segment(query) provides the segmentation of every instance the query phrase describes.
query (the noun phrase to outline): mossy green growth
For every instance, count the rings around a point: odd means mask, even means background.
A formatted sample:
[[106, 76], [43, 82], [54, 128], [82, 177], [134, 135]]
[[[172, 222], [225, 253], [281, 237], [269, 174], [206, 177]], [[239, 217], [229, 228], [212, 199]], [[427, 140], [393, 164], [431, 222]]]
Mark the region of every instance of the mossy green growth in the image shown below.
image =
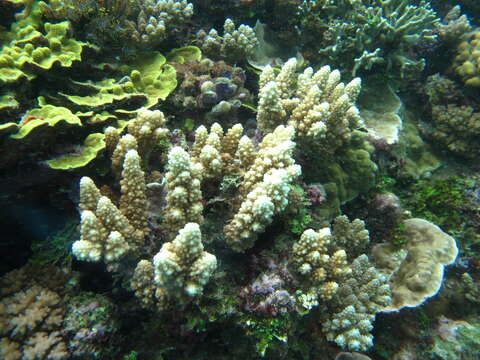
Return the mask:
[[193, 61], [200, 61], [202, 57], [202, 52], [198, 47], [194, 46], [185, 46], [187, 47], [178, 48], [173, 50], [168, 54], [167, 54], [166, 58], [168, 62], [176, 62], [182, 64], [186, 62]]
[[29, 25], [19, 31], [15, 40], [12, 40], [9, 45], [3, 47], [0, 53], [0, 82], [10, 83], [18, 80], [23, 77], [29, 80], [35, 78], [37, 73], [51, 69], [54, 64], [58, 64], [63, 67], [71, 67], [74, 61], [80, 61], [83, 48], [86, 44], [69, 37], [70, 23], [67, 21], [56, 24], [46, 23], [44, 27], [45, 35], [33, 26]]
[[64, 226], [55, 233], [46, 239], [37, 239], [31, 244], [32, 254], [28, 261], [33, 264], [42, 266], [57, 265], [65, 265], [71, 261], [70, 249], [73, 242], [79, 238], [78, 224], [79, 226], [78, 219], [74, 218], [66, 222]]
[[5, 111], [11, 111], [19, 108], [19, 104], [16, 100], [13, 94], [9, 93], [10, 94], [1, 95], [0, 98], [0, 112]]
[[279, 342], [286, 343], [288, 339], [287, 333], [289, 320], [285, 318], [254, 318], [252, 317], [245, 321], [244, 325], [246, 330], [247, 335], [254, 337], [256, 341], [256, 348], [259, 354], [263, 357], [265, 354], [268, 348], [273, 346]]
[[312, 220], [311, 216], [307, 207], [310, 206], [310, 202], [307, 198], [304, 190], [301, 186], [295, 185], [290, 185], [289, 201], [289, 205], [286, 212], [286, 221], [288, 228], [290, 232], [296, 235], [300, 235], [305, 231]]
[[423, 218], [438, 225], [447, 231], [456, 229], [462, 224], [463, 220], [460, 209], [465, 203], [466, 196], [465, 192], [468, 187], [466, 181], [458, 177], [454, 176], [446, 179], [436, 179], [420, 180], [409, 189], [400, 194], [401, 198], [405, 199], [406, 208], [409, 209], [414, 217]]
[[45, 126], [53, 127], [62, 122], [65, 122], [74, 126], [82, 126], [80, 118], [72, 113], [70, 110], [64, 107], [59, 107], [51, 105], [45, 105], [38, 108], [32, 109], [25, 114], [23, 118], [23, 123], [19, 124], [20, 127], [18, 132], [9, 136], [14, 139], [22, 139], [31, 134], [33, 130]]
[[104, 149], [106, 145], [104, 140], [105, 136], [103, 133], [94, 133], [87, 136], [85, 140], [81, 150], [79, 154], [69, 155], [64, 155], [57, 158], [46, 161], [46, 162], [52, 169], [61, 170], [70, 170], [80, 168], [85, 166], [95, 159], [100, 151]]

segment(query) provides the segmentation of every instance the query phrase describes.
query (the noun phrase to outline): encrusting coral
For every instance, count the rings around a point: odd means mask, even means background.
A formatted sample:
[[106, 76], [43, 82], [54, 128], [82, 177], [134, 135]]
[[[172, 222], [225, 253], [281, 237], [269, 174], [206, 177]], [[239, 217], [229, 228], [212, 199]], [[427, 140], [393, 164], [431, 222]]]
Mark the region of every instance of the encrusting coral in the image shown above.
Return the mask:
[[445, 233], [437, 226], [423, 219], [414, 218], [403, 221], [408, 241], [404, 249], [397, 249], [390, 244], [378, 244], [373, 249], [373, 253], [377, 267], [388, 276], [392, 291], [393, 303], [381, 310], [387, 312], [397, 311], [405, 307], [415, 307], [421, 304], [427, 299], [437, 294], [442, 284], [444, 275], [444, 267], [454, 262], [458, 254], [458, 250], [455, 239]]

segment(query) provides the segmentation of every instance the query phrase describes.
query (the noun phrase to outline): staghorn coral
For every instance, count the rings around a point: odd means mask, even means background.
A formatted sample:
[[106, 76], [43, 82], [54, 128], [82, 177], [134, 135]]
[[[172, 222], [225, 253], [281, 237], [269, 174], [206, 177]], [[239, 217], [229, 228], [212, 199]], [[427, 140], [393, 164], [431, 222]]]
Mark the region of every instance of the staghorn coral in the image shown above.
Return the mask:
[[240, 59], [244, 59], [253, 53], [254, 48], [259, 44], [254, 31], [250, 26], [242, 24], [235, 30], [235, 23], [229, 18], [225, 19], [223, 36], [219, 36], [217, 30], [211, 29], [207, 34], [204, 30], [200, 30], [196, 36], [202, 50], [209, 56], [213, 58], [222, 58], [230, 60], [237, 61]]
[[425, 60], [413, 56], [412, 48], [422, 41], [430, 41], [435, 40], [434, 29], [439, 20], [429, 2], [423, 0], [419, 2], [400, 0], [355, 0], [332, 2], [328, 1], [312, 2], [310, 6], [303, 6], [304, 20], [302, 26], [308, 29], [312, 35], [311, 46], [319, 49], [317, 58], [351, 72], [353, 76], [359, 71], [371, 71], [380, 69], [392, 76], [403, 78], [419, 74], [425, 65]]
[[272, 131], [277, 125], [287, 123], [295, 128], [297, 135], [301, 138], [315, 139], [316, 144], [326, 151], [332, 153], [349, 139], [353, 130], [358, 128], [363, 124], [358, 110], [354, 104], [361, 88], [361, 82], [358, 77], [346, 85], [340, 81], [340, 71], [331, 69], [326, 65], [314, 73], [312, 68], [307, 68], [300, 74], [296, 73], [297, 59], [291, 59], [284, 64], [279, 74], [275, 76], [272, 68], [268, 66], [264, 69], [260, 77], [260, 90], [257, 120], [259, 129], [263, 131]]

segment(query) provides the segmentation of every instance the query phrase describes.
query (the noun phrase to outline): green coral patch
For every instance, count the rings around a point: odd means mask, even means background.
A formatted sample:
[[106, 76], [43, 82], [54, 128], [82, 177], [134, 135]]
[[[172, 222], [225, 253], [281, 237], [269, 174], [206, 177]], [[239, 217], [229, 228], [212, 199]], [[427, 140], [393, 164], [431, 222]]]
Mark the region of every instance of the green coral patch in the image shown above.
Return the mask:
[[20, 124], [20, 130], [15, 134], [11, 135], [11, 138], [17, 139], [21, 139], [30, 134], [33, 129], [43, 126], [54, 126], [58, 123], [64, 121], [71, 125], [82, 126], [80, 118], [72, 113], [69, 109], [62, 107], [58, 107], [51, 105], [45, 105], [45, 106], [31, 110], [26, 114], [24, 116], [23, 124]]
[[85, 140], [80, 154], [70, 155], [64, 155], [54, 159], [48, 160], [47, 163], [52, 169], [61, 170], [69, 170], [78, 168], [86, 166], [90, 162], [97, 157], [98, 153], [105, 148], [105, 140], [104, 142], [105, 135], [102, 133], [94, 133], [87, 136]]
[[[92, 95], [83, 96], [71, 95], [60, 93], [65, 99], [85, 110], [95, 108], [104, 108], [112, 104], [115, 108], [115, 103], [128, 101], [135, 102], [135, 108], [142, 106], [149, 108], [156, 105], [161, 100], [165, 100], [167, 97], [177, 86], [176, 71], [173, 66], [166, 64], [166, 58], [161, 54], [157, 52], [147, 54], [143, 54], [135, 61], [123, 69], [123, 77], [119, 80], [112, 78], [105, 79], [98, 82], [72, 82], [77, 86], [82, 87]], [[124, 113], [133, 113], [127, 109], [122, 109]], [[112, 64], [112, 68], [116, 67]]]
[[132, 65], [132, 70], [130, 74], [130, 77], [134, 87], [137, 91], [145, 93], [148, 97], [147, 104], [144, 106], [148, 108], [157, 104], [159, 100], [165, 100], [168, 96], [177, 86], [176, 71], [174, 67], [165, 63], [166, 59], [163, 55], [157, 52], [153, 52], [155, 53], [143, 55], [138, 57], [139, 60]]
[[12, 122], [7, 122], [9, 123], [0, 124], [0, 134], [6, 134], [14, 132], [18, 130], [18, 126], [17, 124]]
[[51, 69], [53, 65], [58, 63], [63, 67], [71, 67], [74, 61], [81, 61], [82, 48], [87, 44], [67, 37], [70, 29], [70, 23], [66, 21], [55, 24], [46, 23], [44, 27], [46, 35], [43, 34], [30, 25], [20, 30], [16, 35], [16, 39], [2, 49], [0, 56], [0, 81], [10, 83], [24, 77], [30, 80], [36, 77], [35, 71], [43, 71]]
[[201, 60], [202, 56], [202, 52], [198, 47], [194, 46], [188, 46], [172, 50], [166, 57], [168, 62], [176, 62], [182, 64], [186, 62], [193, 61], [197, 61]]
[[17, 108], [18, 108], [19, 104], [16, 100], [14, 96], [10, 94], [8, 94], [0, 96], [0, 111], [6, 111], [13, 110]]

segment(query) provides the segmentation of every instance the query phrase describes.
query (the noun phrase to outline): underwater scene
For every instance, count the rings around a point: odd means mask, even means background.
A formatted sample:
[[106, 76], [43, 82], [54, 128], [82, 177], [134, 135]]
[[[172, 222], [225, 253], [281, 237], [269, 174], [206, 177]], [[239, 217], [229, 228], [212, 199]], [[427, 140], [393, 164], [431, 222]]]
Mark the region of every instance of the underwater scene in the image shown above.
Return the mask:
[[480, 0], [0, 0], [0, 360], [263, 360], [480, 360]]

